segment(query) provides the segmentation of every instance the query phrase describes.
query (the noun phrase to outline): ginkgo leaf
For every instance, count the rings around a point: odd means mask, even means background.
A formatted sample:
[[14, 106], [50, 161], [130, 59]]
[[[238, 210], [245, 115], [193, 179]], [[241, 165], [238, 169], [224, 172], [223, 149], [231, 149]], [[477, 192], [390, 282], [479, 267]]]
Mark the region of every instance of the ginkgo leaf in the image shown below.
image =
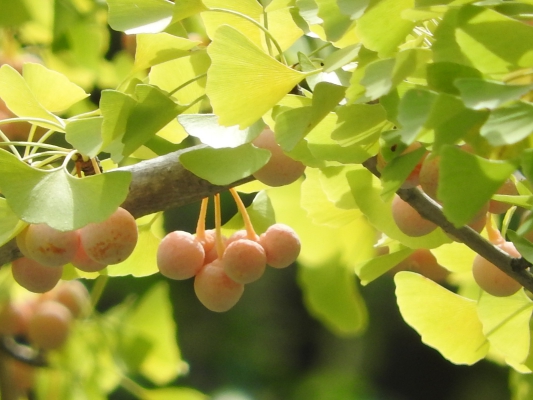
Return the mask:
[[476, 302], [453, 293], [427, 278], [413, 272], [399, 272], [395, 276], [397, 302], [403, 319], [420, 334], [424, 343], [436, 349], [447, 359], [453, 363], [471, 365], [484, 358], [488, 351], [489, 345], [484, 335], [482, 325], [477, 314]]
[[44, 223], [56, 229], [64, 231], [77, 229], [92, 222], [100, 222], [109, 217], [126, 198], [131, 180], [131, 174], [126, 171], [116, 171], [85, 177], [80, 179], [69, 174], [64, 168], [48, 171], [32, 168], [7, 151], [0, 149], [0, 189], [6, 199], [9, 206], [18, 217], [28, 223]]
[[26, 63], [23, 67], [23, 77], [35, 97], [44, 108], [51, 112], [60, 112], [65, 110], [74, 104], [89, 96], [82, 88], [72, 82], [64, 75], [58, 72], [49, 69], [40, 64], [32, 63]]
[[134, 68], [140, 70], [171, 60], [189, 55], [192, 48], [196, 46], [199, 42], [175, 36], [165, 33], [158, 33], [156, 34], [139, 34], [136, 38], [136, 48]]
[[18, 218], [18, 217], [11, 209], [8, 205], [6, 199], [0, 197], [0, 246], [6, 243], [18, 234], [26, 224]]
[[174, 3], [166, 0], [138, 0], [134, 1], [128, 0], [107, 0], [109, 11], [109, 24], [114, 30], [126, 32], [128, 34], [151, 33], [156, 33], [162, 31], [172, 22]]
[[11, 111], [19, 117], [31, 117], [33, 123], [49, 129], [62, 130], [63, 126], [62, 120], [47, 110], [38, 100], [24, 79], [14, 68], [7, 64], [0, 66], [0, 97]]
[[228, 126], [238, 125], [243, 129], [253, 124], [279, 101], [298, 83], [307, 75], [294, 70], [282, 64], [265, 53], [238, 31], [228, 26], [221, 26], [217, 31], [208, 51], [212, 61], [212, 65], [208, 72], [206, 92], [210, 100], [215, 114], [219, 115], [219, 124]]
[[522, 289], [512, 296], [504, 297], [496, 297], [484, 292], [482, 294], [477, 307], [479, 317], [483, 326], [483, 331], [491, 345], [501, 353], [505, 359], [513, 363], [520, 364], [524, 362], [528, 356], [530, 348], [530, 332], [529, 323], [533, 310], [533, 303]]

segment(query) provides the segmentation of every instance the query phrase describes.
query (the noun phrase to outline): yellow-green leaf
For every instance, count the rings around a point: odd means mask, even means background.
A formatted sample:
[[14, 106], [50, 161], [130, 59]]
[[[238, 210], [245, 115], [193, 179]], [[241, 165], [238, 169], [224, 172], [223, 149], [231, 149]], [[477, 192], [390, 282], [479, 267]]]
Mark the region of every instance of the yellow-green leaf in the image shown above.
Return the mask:
[[453, 363], [471, 365], [484, 358], [488, 351], [489, 345], [483, 333], [483, 328], [478, 316], [476, 302], [453, 293], [427, 278], [413, 272], [400, 272], [395, 275], [397, 301], [403, 319], [420, 334], [424, 343], [436, 349], [447, 359]]
[[220, 124], [228, 126], [238, 125], [243, 129], [253, 124], [279, 101], [298, 83], [305, 78], [305, 74], [294, 70], [282, 64], [262, 51], [242, 34], [229, 26], [222, 26], [217, 31], [208, 51], [212, 61], [212, 65], [208, 72], [206, 92], [211, 101], [214, 113], [218, 115]]

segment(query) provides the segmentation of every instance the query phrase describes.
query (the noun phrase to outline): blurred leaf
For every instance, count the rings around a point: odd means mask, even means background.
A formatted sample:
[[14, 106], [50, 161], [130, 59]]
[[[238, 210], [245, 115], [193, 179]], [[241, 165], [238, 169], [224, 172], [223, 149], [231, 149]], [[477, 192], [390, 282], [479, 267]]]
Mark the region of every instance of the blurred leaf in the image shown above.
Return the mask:
[[315, 0], [318, 7], [318, 17], [322, 19], [323, 23], [322, 25], [325, 31], [328, 41], [338, 41], [343, 36], [350, 26], [352, 22], [349, 16], [341, 12], [336, 0]]
[[11, 209], [8, 204], [5, 198], [0, 198], [0, 246], [4, 245], [14, 237], [24, 228], [26, 224], [22, 221], [19, 218]]
[[242, 130], [237, 126], [233, 126], [227, 127], [219, 125], [217, 116], [213, 114], [183, 114], [178, 116], [178, 121], [184, 128], [188, 134], [197, 138], [203, 143], [213, 148], [218, 148], [237, 147], [243, 144], [250, 142], [258, 136], [264, 128], [264, 124], [261, 120], [247, 128]]
[[202, 0], [181, 0], [174, 4], [173, 18], [173, 22], [181, 21], [182, 20], [206, 10], [208, 8], [203, 4]]
[[131, 173], [124, 171], [114, 171], [82, 178], [77, 178], [71, 175], [63, 168], [53, 171], [45, 171], [32, 168], [4, 150], [0, 149], [0, 188], [13, 212], [21, 219], [29, 223], [45, 223], [56, 229], [64, 231], [77, 229], [91, 222], [101, 222], [110, 216], [124, 200], [127, 195], [131, 178]]
[[421, 162], [423, 157], [428, 151], [423, 147], [419, 148], [406, 154], [401, 155], [388, 162], [381, 174], [381, 180], [383, 184], [383, 190], [381, 195], [384, 200], [391, 200], [394, 194], [403, 184], [417, 165]]
[[[268, 228], [276, 222], [275, 213], [267, 193], [266, 191], [262, 190], [255, 197], [251, 205], [246, 208], [255, 231], [259, 235], [266, 231]], [[241, 214], [237, 212], [228, 222], [223, 225], [223, 233], [227, 236], [240, 229], [244, 229], [244, 222]]]
[[355, 271], [361, 281], [361, 285], [367, 285], [390, 270], [413, 253], [413, 249], [407, 248], [402, 246], [395, 251], [388, 254], [378, 256], [359, 263], [355, 267]]
[[285, 66], [263, 52], [238, 31], [228, 26], [222, 26], [218, 30], [208, 50], [212, 63], [208, 73], [206, 92], [209, 97], [215, 113], [219, 116], [221, 125], [229, 126], [238, 124], [242, 130], [255, 122], [287, 94], [306, 75]]
[[427, 82], [429, 88], [435, 90], [459, 96], [460, 92], [455, 84], [456, 80], [464, 78], [466, 79], [471, 78], [481, 78], [481, 73], [476, 69], [467, 66], [452, 62], [435, 62], [427, 65]]
[[342, 209], [335, 206], [335, 204], [328, 199], [320, 181], [320, 170], [313, 168], [306, 169], [306, 178], [302, 184], [301, 188], [302, 194], [301, 206], [307, 213], [308, 217], [314, 223], [318, 225], [323, 225], [331, 227], [340, 227], [350, 223], [362, 215], [357, 209]]
[[480, 320], [483, 326], [483, 332], [490, 344], [495, 347], [507, 361], [516, 364], [522, 364], [526, 359], [530, 350], [530, 332], [529, 323], [533, 310], [533, 303], [521, 289], [515, 295], [504, 297], [495, 297], [483, 292], [479, 300], [477, 310]]
[[533, 243], [526, 239], [518, 235], [514, 230], [508, 229], [507, 234], [510, 240], [511, 240], [522, 257], [530, 262], [533, 262]]
[[476, 68], [485, 74], [510, 72], [518, 68], [527, 68], [533, 64], [533, 54], [528, 43], [533, 42], [533, 27], [505, 16], [488, 8], [470, 5], [466, 5], [459, 11], [456, 22], [455, 38], [464, 57]]
[[[69, 80], [65, 75], [49, 69], [40, 64], [32, 63], [25, 63], [23, 67], [23, 76], [25, 81], [39, 103], [47, 110], [51, 112], [59, 112], [64, 111], [74, 104], [89, 96], [83, 89]], [[61, 93], [60, 97], [57, 93]]]
[[414, 72], [417, 68], [428, 63], [431, 58], [431, 52], [425, 49], [407, 49], [399, 52], [394, 58], [389, 58], [375, 61], [366, 66], [365, 74], [360, 83], [366, 87], [366, 94], [367, 98], [374, 100], [388, 93], [400, 83]]
[[191, 49], [201, 42], [178, 37], [164, 33], [158, 33], [156, 34], [140, 34], [136, 36], [136, 49], [134, 66], [136, 70], [142, 70], [161, 63], [189, 55]]
[[153, 389], [148, 390], [144, 391], [146, 400], [208, 400], [209, 397], [194, 389], [182, 387], [167, 387], [169, 388]]
[[158, 247], [164, 234], [163, 223], [163, 217], [152, 214], [143, 217], [142, 219], [137, 220], [138, 230], [139, 234], [137, 244], [132, 254], [123, 262], [107, 267], [107, 274], [110, 276], [122, 276], [131, 275], [135, 277], [143, 277], [153, 275], [159, 271], [156, 263]]
[[478, 254], [462, 243], [456, 242], [443, 245], [431, 250], [437, 259], [438, 264], [450, 271], [455, 272], [466, 272], [470, 277], [474, 258]]
[[447, 359], [453, 363], [471, 365], [484, 358], [487, 353], [489, 345], [483, 333], [481, 323], [477, 315], [476, 302], [455, 294], [442, 287], [436, 283], [418, 274], [410, 272], [400, 272], [395, 275], [396, 293], [399, 308], [404, 320], [420, 334], [424, 343], [436, 349]]
[[334, 166], [324, 167], [320, 169], [319, 179], [323, 191], [329, 201], [333, 203], [337, 207], [343, 209], [356, 209], [357, 207], [347, 180], [347, 172], [358, 169], [358, 166], [344, 165], [346, 166]]
[[172, 19], [174, 3], [166, 0], [107, 0], [109, 9], [108, 24], [115, 30], [124, 32], [128, 34], [151, 33], [161, 32], [168, 26]]
[[[378, 2], [371, 8], [367, 10], [357, 21], [356, 31], [365, 47], [373, 51], [378, 52], [381, 57], [387, 57], [394, 53], [414, 26], [413, 22], [399, 18], [403, 10], [408, 9], [413, 7], [413, 0], [383, 0]], [[387, 26], [387, 30], [382, 28]]]
[[28, 21], [30, 21], [32, 17], [29, 10], [27, 5], [22, 1], [0, 0], [0, 10], [3, 10], [0, 14], [0, 27], [17, 27]]
[[525, 102], [518, 102], [507, 107], [501, 107], [492, 111], [486, 123], [481, 127], [480, 134], [487, 139], [492, 146], [500, 146], [514, 144], [524, 139], [533, 133], [533, 105]]
[[386, 114], [382, 105], [378, 104], [373, 105], [367, 104], [351, 104], [339, 107], [337, 111], [338, 118], [335, 128], [331, 134], [332, 139], [339, 142], [340, 146], [363, 145], [373, 143], [377, 141], [381, 132], [390, 124], [386, 119]]
[[361, 43], [350, 45], [339, 49], [328, 55], [324, 60], [324, 65], [323, 72], [331, 72], [336, 70], [346, 65], [355, 60], [361, 48]]
[[487, 160], [464, 151], [454, 146], [444, 146], [442, 151], [439, 172], [439, 180], [437, 196], [443, 203], [443, 211], [448, 220], [458, 227], [470, 222], [505, 181], [516, 170], [516, 166], [511, 162]]
[[371, 0], [337, 0], [338, 6], [341, 12], [346, 15], [349, 15], [352, 20], [358, 18], [363, 15]]
[[28, 117], [40, 119], [39, 121], [31, 121], [35, 124], [50, 129], [62, 131], [63, 124], [62, 120], [50, 112], [40, 103], [23, 77], [12, 67], [7, 64], [0, 66], [0, 98], [5, 102], [7, 107], [15, 114], [20, 117]]
[[176, 327], [173, 317], [172, 306], [169, 299], [169, 289], [167, 283], [161, 282], [152, 287], [143, 296], [132, 312], [126, 315], [123, 321], [123, 330], [140, 336], [152, 344], [150, 350], [140, 367], [140, 372], [157, 385], [165, 385], [174, 379], [187, 368], [181, 358], [179, 349], [176, 343]]
[[103, 117], [99, 116], [100, 117], [94, 117], [68, 121], [66, 127], [66, 135], [65, 139], [79, 152], [82, 154], [92, 158], [98, 155], [99, 152], [103, 143], [101, 132], [102, 131]]
[[245, 144], [234, 148], [227, 148], [215, 149], [207, 147], [198, 149], [184, 153], [180, 155], [180, 161], [185, 168], [201, 178], [206, 180], [215, 185], [228, 185], [251, 175], [262, 167], [270, 159], [270, 151], [257, 148], [250, 144]]
[[401, 232], [393, 220], [391, 208], [392, 198], [384, 202], [381, 196], [382, 189], [380, 180], [372, 175], [368, 170], [362, 168], [347, 173], [348, 181], [352, 189], [352, 193], [359, 208], [375, 228], [390, 237], [411, 248], [434, 248], [450, 241], [440, 228], [427, 235], [420, 237], [410, 237]]
[[478, 78], [460, 78], [455, 81], [455, 86], [459, 89], [461, 97], [466, 106], [473, 109], [481, 109], [485, 108], [494, 109], [510, 101], [518, 99], [533, 89], [533, 85], [510, 85], [496, 81], [491, 81]]

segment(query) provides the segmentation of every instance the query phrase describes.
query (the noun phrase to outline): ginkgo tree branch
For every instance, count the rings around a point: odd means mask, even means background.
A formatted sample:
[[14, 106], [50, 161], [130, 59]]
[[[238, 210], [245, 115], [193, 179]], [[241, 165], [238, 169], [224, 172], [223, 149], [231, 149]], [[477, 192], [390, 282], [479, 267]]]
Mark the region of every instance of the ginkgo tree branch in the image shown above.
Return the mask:
[[[533, 265], [523, 258], [515, 258], [511, 257], [500, 249], [492, 244], [468, 226], [457, 228], [444, 216], [441, 206], [427, 195], [417, 188], [410, 188], [408, 189], [400, 189], [396, 192], [401, 198], [412, 206], [424, 218], [436, 224], [446, 232], [495, 265], [504, 272], [516, 280], [528, 290], [533, 292], [533, 275], [528, 269]], [[376, 158], [374, 157], [362, 163], [366, 168], [377, 177], [381, 176], [376, 167]]]
[[[128, 195], [122, 206], [137, 218], [153, 213], [178, 207], [199, 201], [203, 198], [222, 192], [237, 185], [253, 180], [253, 177], [246, 178], [226, 186], [218, 186], [198, 177], [183, 167], [179, 160], [180, 154], [206, 147], [202, 145], [197, 145], [135, 164], [119, 168], [118, 170], [131, 172], [132, 176]], [[0, 247], [0, 266], [8, 263], [22, 256], [14, 240], [11, 241]], [[224, 164], [219, 166], [224, 169]]]

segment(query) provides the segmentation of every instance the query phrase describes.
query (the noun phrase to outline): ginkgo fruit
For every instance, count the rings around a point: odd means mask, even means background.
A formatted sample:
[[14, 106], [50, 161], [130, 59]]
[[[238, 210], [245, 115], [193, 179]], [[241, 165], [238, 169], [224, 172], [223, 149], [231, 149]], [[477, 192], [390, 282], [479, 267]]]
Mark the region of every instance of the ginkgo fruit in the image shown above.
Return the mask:
[[18, 335], [23, 334], [27, 331], [28, 321], [31, 314], [30, 307], [25, 303], [8, 301], [3, 304], [0, 304], [0, 335]]
[[195, 276], [204, 264], [205, 252], [204, 248], [194, 235], [184, 231], [173, 231], [166, 235], [160, 243], [157, 252], [157, 265], [161, 274], [171, 279], [182, 280]]
[[138, 232], [135, 220], [131, 214], [120, 206], [107, 220], [99, 223], [91, 223], [80, 229], [79, 229], [81, 244], [89, 257], [100, 264], [109, 265], [117, 264], [127, 259], [133, 251], [136, 245], [138, 237]]
[[421, 248], [413, 251], [410, 255], [395, 266], [391, 271], [393, 273], [401, 271], [411, 271], [416, 272], [438, 283], [444, 282], [449, 274], [448, 270], [440, 265], [435, 257], [430, 250]]
[[63, 346], [67, 341], [70, 331], [72, 320], [72, 315], [69, 309], [64, 305], [55, 301], [50, 300], [39, 303], [30, 319], [28, 327], [28, 336], [30, 343], [40, 349], [49, 350], [57, 349]]
[[437, 193], [439, 180], [440, 170], [440, 161], [441, 157], [436, 155], [431, 154], [426, 157], [422, 163], [419, 173], [419, 182], [421, 187], [426, 194], [433, 199], [437, 201]]
[[24, 240], [23, 248], [26, 256], [38, 262], [43, 265], [51, 267], [55, 267], [67, 264], [71, 261], [75, 254], [79, 245], [79, 237], [77, 231], [60, 231], [50, 227], [45, 224], [32, 224], [27, 227], [23, 234]]
[[[513, 205], [495, 200], [490, 200], [488, 210], [490, 213], [497, 214], [501, 214], [506, 212]], [[515, 184], [511, 179], [507, 179], [501, 187], [497, 190], [495, 194], [506, 195], [519, 195]]]
[[301, 249], [301, 243], [297, 233], [288, 225], [277, 223], [270, 226], [264, 233], [260, 235], [259, 243], [263, 246], [266, 254], [267, 264], [278, 269], [287, 267], [296, 261]]
[[87, 272], [97, 272], [102, 270], [108, 266], [94, 260], [88, 256], [83, 246], [79, 245], [77, 250], [71, 262], [76, 268], [82, 271]]
[[90, 295], [85, 285], [78, 280], [72, 280], [70, 281], [65, 281], [61, 284], [56, 286], [52, 292], [52, 299], [62, 304], [69, 309], [74, 318], [78, 318], [86, 313], [90, 306]]
[[225, 312], [232, 308], [240, 299], [244, 291], [244, 285], [233, 280], [225, 273], [223, 266], [222, 260], [218, 259], [204, 266], [195, 277], [194, 282], [194, 289], [197, 297], [202, 304], [211, 311], [218, 312]]
[[392, 216], [396, 224], [401, 231], [408, 236], [417, 237], [425, 235], [430, 233], [436, 229], [437, 225], [421, 216], [411, 205], [400, 198], [399, 196], [395, 195], [392, 202]]
[[44, 293], [54, 288], [61, 278], [63, 271], [63, 266], [55, 267], [48, 267], [43, 265], [32, 259], [26, 257], [22, 257], [13, 261], [11, 265], [11, 269], [13, 277], [18, 284], [28, 290], [35, 293]]
[[[495, 265], [478, 254], [474, 257], [472, 273], [475, 280], [481, 289], [494, 296], [500, 297], [504, 297], [512, 295], [518, 291], [522, 286], [520, 283], [505, 273]], [[497, 246], [512, 257], [520, 257], [520, 253], [516, 249], [513, 243], [504, 241], [500, 243], [496, 243]]]
[[276, 141], [274, 132], [270, 129], [266, 127], [257, 138], [251, 142], [257, 147], [271, 151], [271, 156], [268, 162], [261, 168], [253, 174], [256, 179], [270, 186], [282, 186], [294, 182], [303, 175], [306, 167], [304, 164], [286, 155]]
[[264, 273], [266, 266], [266, 256], [265, 251], [261, 245], [255, 241], [244, 238], [232, 241], [226, 248], [223, 253], [222, 262], [225, 273], [233, 280], [238, 283], [247, 284], [258, 280]]

